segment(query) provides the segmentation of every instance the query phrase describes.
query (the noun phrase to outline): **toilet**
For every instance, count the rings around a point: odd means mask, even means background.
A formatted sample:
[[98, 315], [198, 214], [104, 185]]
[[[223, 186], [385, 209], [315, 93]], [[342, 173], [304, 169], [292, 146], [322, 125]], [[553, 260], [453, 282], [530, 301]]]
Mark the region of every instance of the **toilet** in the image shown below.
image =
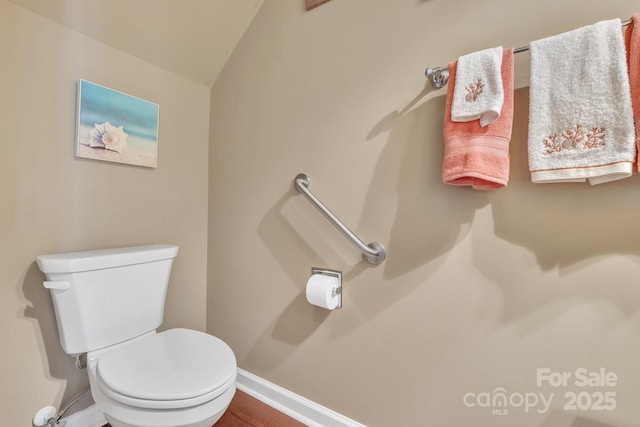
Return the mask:
[[211, 427], [227, 409], [236, 390], [237, 363], [234, 354], [228, 345], [214, 336], [198, 331], [180, 328], [156, 332], [163, 320], [164, 304], [173, 260], [177, 255], [179, 247], [172, 245], [150, 245], [143, 246], [38, 256], [36, 262], [47, 279], [43, 286], [51, 291], [61, 344], [65, 352], [77, 357], [86, 353], [86, 364], [91, 391], [94, 401], [112, 427]]

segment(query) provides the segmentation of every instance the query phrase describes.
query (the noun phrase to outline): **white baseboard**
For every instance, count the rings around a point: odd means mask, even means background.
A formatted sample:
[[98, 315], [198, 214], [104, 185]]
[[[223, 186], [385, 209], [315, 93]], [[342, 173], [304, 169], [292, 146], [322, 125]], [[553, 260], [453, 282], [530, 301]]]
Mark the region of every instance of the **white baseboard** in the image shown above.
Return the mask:
[[62, 419], [66, 422], [66, 427], [101, 427], [108, 423], [107, 422], [102, 413], [96, 406], [95, 403], [89, 407]]
[[[297, 420], [310, 427], [366, 427], [365, 425], [344, 416], [334, 411], [248, 372], [238, 368], [237, 388], [242, 391]], [[95, 404], [63, 419], [67, 422], [66, 427], [101, 427], [108, 422]]]
[[248, 372], [238, 368], [237, 388], [242, 391], [297, 420], [310, 427], [367, 427], [362, 424], [290, 391]]

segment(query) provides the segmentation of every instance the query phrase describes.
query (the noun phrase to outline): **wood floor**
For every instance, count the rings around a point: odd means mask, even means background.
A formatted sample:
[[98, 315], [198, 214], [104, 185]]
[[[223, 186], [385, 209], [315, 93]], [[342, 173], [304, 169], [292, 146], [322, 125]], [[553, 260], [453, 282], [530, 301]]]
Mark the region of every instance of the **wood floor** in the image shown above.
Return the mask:
[[215, 427], [242, 427], [246, 426], [257, 427], [304, 427], [304, 424], [297, 421], [254, 398], [238, 390], [237, 391], [228, 409], [223, 416], [215, 425]]
[[[304, 424], [297, 421], [239, 390], [237, 390], [233, 399], [229, 407], [223, 416], [215, 423], [214, 427], [304, 427]], [[103, 427], [110, 427], [108, 424]]]

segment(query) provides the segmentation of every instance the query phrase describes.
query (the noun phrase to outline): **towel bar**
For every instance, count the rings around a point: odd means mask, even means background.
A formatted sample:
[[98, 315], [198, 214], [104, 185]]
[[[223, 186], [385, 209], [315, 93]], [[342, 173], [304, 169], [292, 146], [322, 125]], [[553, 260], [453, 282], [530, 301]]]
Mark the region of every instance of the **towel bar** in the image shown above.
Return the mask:
[[296, 189], [308, 199], [311, 203], [315, 207], [355, 246], [360, 250], [367, 261], [372, 264], [377, 265], [381, 264], [386, 259], [386, 250], [383, 245], [377, 242], [366, 244], [360, 239], [347, 227], [321, 202], [309, 191], [310, 181], [306, 174], [300, 173], [295, 177], [294, 182]]
[[[432, 87], [439, 89], [443, 87], [448, 83], [449, 75], [448, 66], [442, 66], [435, 68], [427, 68], [425, 71], [425, 75], [429, 81]], [[515, 54], [531, 50], [529, 46], [522, 46], [514, 49], [514, 54]], [[621, 26], [624, 27], [631, 23], [631, 19], [621, 22]]]

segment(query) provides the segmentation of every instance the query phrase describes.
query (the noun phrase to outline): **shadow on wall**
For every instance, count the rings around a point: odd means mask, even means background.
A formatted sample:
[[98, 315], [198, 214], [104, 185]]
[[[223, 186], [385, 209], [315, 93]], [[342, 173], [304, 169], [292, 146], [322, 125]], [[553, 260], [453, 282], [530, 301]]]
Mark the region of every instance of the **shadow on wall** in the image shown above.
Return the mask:
[[[412, 107], [430, 91], [425, 83], [425, 89], [402, 110], [390, 113], [377, 124], [368, 135], [369, 140], [379, 133], [389, 131], [389, 137], [375, 169], [363, 212], [386, 212], [392, 223], [388, 244], [388, 257], [384, 265], [383, 279], [393, 280], [427, 264], [449, 252], [460, 238], [465, 224], [471, 224], [476, 210], [488, 204], [492, 195], [486, 192], [480, 192], [465, 188], [453, 188], [443, 184], [441, 176], [443, 154], [442, 118], [444, 114], [445, 95], [429, 99], [416, 108]], [[375, 223], [376, 217], [368, 215], [361, 222], [362, 228], [383, 229], [387, 224]]]
[[293, 354], [298, 345], [307, 339], [327, 318], [331, 312], [322, 308], [311, 305], [307, 302], [304, 288], [290, 303], [284, 311], [272, 322], [267, 326], [258, 339], [252, 346], [246, 357], [249, 365], [267, 371], [279, 366]]
[[[593, 276], [587, 283], [570, 283], [560, 286], [547, 283], [542, 279], [532, 287], [529, 278], [523, 278], [517, 269], [503, 267], [517, 264], [544, 271], [557, 269], [559, 276], [568, 275], [586, 268], [606, 257], [609, 262], [640, 264], [640, 241], [634, 231], [640, 206], [640, 199], [636, 196], [639, 177], [631, 177], [620, 181], [593, 186], [587, 183], [531, 184], [527, 157], [528, 89], [516, 91], [516, 101], [513, 137], [511, 143], [511, 176], [508, 188], [500, 191], [491, 204], [494, 223], [493, 234], [479, 229], [473, 236], [473, 257], [476, 268], [500, 288], [504, 298], [503, 320], [507, 323], [524, 318], [544, 306], [551, 309], [551, 302], [589, 301], [594, 302], [609, 301], [629, 316], [636, 312], [639, 295], [633, 284], [607, 276]], [[486, 251], [487, 247], [496, 247], [495, 237], [529, 250], [535, 257], [536, 265], [526, 266], [522, 254], [514, 251]], [[557, 315], [562, 315], [563, 305], [556, 305]], [[546, 312], [546, 321], [555, 314]], [[537, 328], [534, 321], [529, 327]]]
[[[66, 353], [61, 347], [53, 305], [49, 290], [43, 288], [44, 274], [38, 269], [37, 264], [33, 262], [26, 273], [22, 286], [22, 292], [27, 304], [22, 313], [18, 313], [18, 317], [31, 321], [36, 335], [40, 335], [41, 341], [41, 355], [43, 362], [43, 375], [60, 383], [60, 390], [55, 402], [41, 402], [42, 406], [53, 405], [59, 409], [70, 401], [74, 397], [88, 388], [88, 378], [85, 371], [79, 371], [75, 366], [75, 359]], [[82, 401], [79, 402], [64, 415], [67, 416], [78, 410], [88, 406], [89, 397], [83, 397]]]
[[517, 90], [516, 103], [515, 131], [511, 144], [512, 163], [508, 197], [502, 197], [492, 203], [496, 235], [508, 241], [529, 249], [536, 255], [540, 268], [545, 271], [558, 267], [566, 267], [585, 259], [607, 254], [632, 254], [640, 257], [640, 240], [635, 236], [634, 229], [640, 209], [640, 198], [635, 197], [639, 183], [637, 176], [609, 183], [593, 186], [587, 183], [543, 184], [532, 184], [528, 170], [527, 155], [528, 90]]
[[616, 425], [602, 422], [590, 419], [570, 413], [564, 411], [554, 410], [540, 427], [619, 427]]
[[[294, 283], [305, 283], [309, 276], [308, 265], [329, 265], [345, 271], [344, 280], [346, 284], [362, 273], [377, 274], [370, 269], [382, 269], [383, 278], [387, 281], [394, 280], [447, 254], [460, 238], [463, 225], [471, 223], [476, 210], [490, 202], [490, 194], [462, 188], [453, 191], [441, 182], [442, 142], [442, 126], [429, 126], [438, 117], [443, 117], [444, 96], [428, 99], [418, 108], [413, 107], [432, 90], [426, 86], [403, 110], [391, 112], [372, 128], [368, 136], [369, 141], [380, 133], [389, 132], [389, 137], [379, 158], [365, 201], [363, 218], [357, 230], [385, 230], [392, 224], [388, 242], [384, 242], [389, 255], [381, 266], [373, 267], [363, 260], [352, 266], [328, 247], [316, 251], [283, 213], [286, 203], [297, 194], [292, 188], [275, 203], [263, 218], [258, 229], [259, 236]], [[249, 363], [268, 369], [282, 362], [296, 345], [308, 338], [322, 323], [330, 312], [308, 304], [304, 288], [274, 322], [267, 327], [248, 355]], [[366, 293], [362, 300], [367, 302], [360, 310], [359, 315], [365, 318], [371, 317], [408, 293], [416, 286], [424, 282], [424, 276], [413, 280], [402, 280], [391, 287], [379, 282], [377, 290], [352, 288], [346, 289], [357, 302], [359, 292]], [[272, 360], [264, 360], [262, 348], [274, 345], [275, 340], [281, 347], [281, 351], [269, 351]], [[351, 319], [354, 328], [361, 324], [362, 319]], [[346, 325], [338, 333], [347, 334], [351, 329]], [[313, 235], [313, 241], [323, 243], [321, 237]]]
[[616, 425], [607, 423], [600, 422], [595, 420], [589, 419], [579, 416], [578, 415], [571, 426], [572, 427], [617, 427]]
[[[498, 286], [505, 297], [504, 317], [507, 321], [521, 319], [552, 300], [565, 297], [570, 300], [585, 298], [596, 301], [605, 298], [629, 313], [634, 312], [634, 301], [624, 289], [625, 283], [609, 284], [606, 292], [598, 281], [551, 290], [545, 283], [538, 286], [518, 285], [520, 269], [504, 267], [510, 262], [545, 271], [560, 267], [561, 273], [584, 267], [579, 264], [600, 255], [625, 254], [640, 256], [640, 239], [635, 237], [631, 228], [640, 210], [640, 198], [634, 198], [637, 177], [593, 187], [586, 183], [534, 185], [530, 181], [527, 163], [528, 93], [526, 89], [517, 91], [514, 131], [511, 147], [511, 179], [507, 189], [487, 192], [445, 185], [441, 180], [443, 149], [441, 124], [445, 102], [444, 95], [432, 97], [427, 86], [404, 109], [387, 114], [369, 131], [368, 140], [388, 131], [388, 138], [377, 162], [362, 211], [362, 218], [356, 230], [384, 230], [391, 226], [387, 242], [380, 238], [387, 248], [388, 256], [384, 264], [373, 268], [363, 261], [351, 266], [326, 248], [312, 248], [281, 211], [295, 193], [292, 188], [280, 198], [261, 221], [258, 234], [294, 283], [304, 283], [308, 277], [308, 265], [331, 265], [344, 270], [346, 283], [364, 273], [370, 280], [369, 285], [348, 287], [350, 301], [367, 301], [348, 313], [359, 317], [344, 322], [338, 334], [345, 334], [407, 295], [434, 273], [458, 243], [467, 236], [477, 211], [491, 204], [494, 232], [478, 227], [472, 232], [473, 262], [478, 271]], [[304, 288], [263, 335], [267, 346], [270, 333], [283, 347], [281, 356], [286, 356], [293, 346], [303, 341], [319, 327], [327, 316], [305, 302]], [[537, 259], [537, 266], [527, 266], [521, 251], [509, 251], [509, 243], [528, 249]], [[269, 361], [259, 360], [259, 341], [254, 347], [255, 363], [270, 365]], [[375, 280], [381, 273], [383, 281]], [[418, 269], [420, 274], [408, 274]]]
[[282, 212], [287, 202], [298, 195], [292, 184], [290, 190], [279, 198], [263, 218], [258, 227], [258, 234], [268, 247], [283, 269], [289, 276], [293, 283], [300, 283], [308, 278], [309, 270], [306, 266], [310, 263], [314, 265], [327, 265], [325, 260], [318, 253], [297, 231], [284, 216]]
[[[252, 366], [256, 366], [266, 370], [277, 366], [291, 354], [293, 348], [302, 342], [314, 332], [328, 316], [331, 312], [307, 303], [304, 287], [301, 292], [294, 298], [280, 315], [266, 327], [264, 331], [247, 355], [247, 360]], [[292, 283], [305, 283], [309, 276], [309, 265], [327, 265], [324, 259], [306, 241], [283, 215], [283, 210], [290, 199], [297, 196], [292, 184], [290, 189], [278, 199], [263, 218], [258, 227], [258, 234], [283, 269], [288, 275]], [[270, 351], [263, 351], [268, 347]]]

